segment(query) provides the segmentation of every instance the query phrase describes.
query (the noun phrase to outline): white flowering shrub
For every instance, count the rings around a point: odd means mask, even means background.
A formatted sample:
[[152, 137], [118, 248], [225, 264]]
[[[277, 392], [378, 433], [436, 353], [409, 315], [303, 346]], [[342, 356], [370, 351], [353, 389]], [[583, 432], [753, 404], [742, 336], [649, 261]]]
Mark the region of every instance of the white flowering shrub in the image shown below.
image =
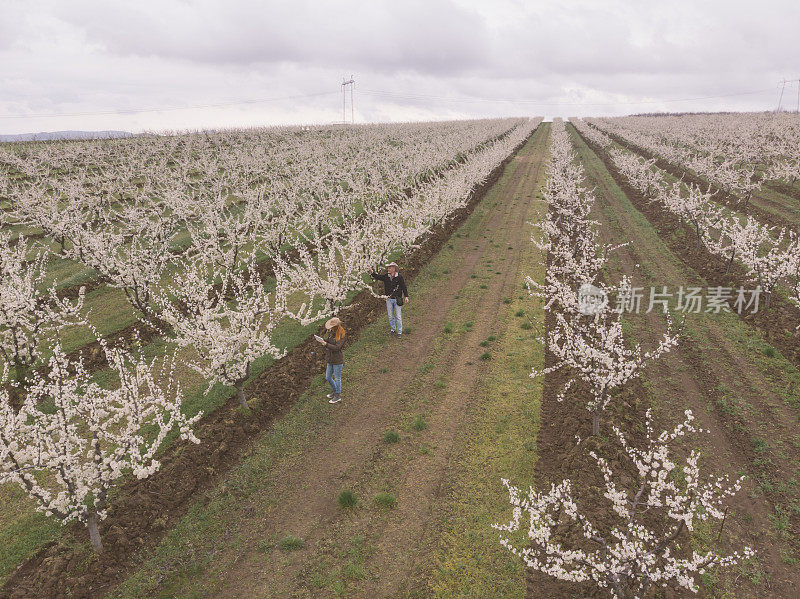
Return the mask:
[[19, 238], [14, 246], [10, 243], [10, 235], [0, 233], [0, 358], [14, 372], [16, 385], [23, 385], [28, 376], [30, 367], [39, 359], [43, 342], [65, 327], [83, 322], [81, 315], [84, 297], [84, 288], [80, 289], [77, 298], [73, 300], [57, 297], [55, 282], [48, 291], [42, 291], [46, 275], [47, 255], [40, 252], [29, 258], [31, 249], [25, 238]]
[[120, 380], [119, 388], [107, 389], [93, 381], [81, 361], [70, 361], [59, 345], [55, 345], [45, 373], [31, 384], [23, 404], [18, 411], [12, 406], [6, 393], [0, 392], [0, 483], [16, 483], [35, 501], [37, 509], [66, 523], [76, 520], [86, 523], [95, 551], [103, 550], [97, 522], [106, 517], [108, 493], [114, 482], [128, 472], [141, 479], [151, 475], [161, 467], [155, 456], [170, 431], [177, 428], [182, 438], [198, 443], [191, 429], [201, 414], [188, 419], [180, 411], [180, 388], [174, 383], [171, 366], [165, 369], [165, 379], [161, 380], [155, 364], [107, 345], [101, 338], [100, 343], [110, 366]]
[[[546, 310], [555, 309], [555, 326], [541, 339], [556, 359], [555, 365], [541, 370], [532, 369], [531, 377], [543, 376], [563, 368], [572, 376], [558, 396], [559, 401], [563, 401], [567, 390], [579, 379], [590, 387], [591, 394], [586, 406], [593, 416], [593, 434], [599, 434], [600, 415], [612, 398], [612, 392], [637, 376], [646, 363], [658, 358], [677, 344], [677, 335], [673, 333], [668, 319], [668, 328], [656, 348], [647, 353], [623, 334], [622, 320], [623, 310], [608, 304], [608, 298], [614, 291], [622, 300], [631, 295], [631, 281], [625, 277], [618, 286], [598, 283], [598, 278], [609, 252], [617, 248], [598, 243], [597, 223], [588, 218], [595, 199], [593, 193], [582, 187], [583, 169], [577, 164], [563, 122], [554, 122], [552, 130], [552, 161], [548, 171], [550, 179], [543, 193], [551, 210], [539, 227], [545, 237], [533, 242], [548, 252], [547, 275], [543, 284], [528, 278], [526, 282], [531, 295], [542, 298]], [[587, 286], [597, 290], [606, 302], [587, 312], [581, 292]]]
[[[526, 493], [506, 480], [502, 483], [508, 488], [513, 514], [510, 523], [492, 525], [504, 533], [501, 543], [532, 569], [564, 581], [577, 582], [592, 581], [619, 599], [641, 598], [653, 586], [665, 586], [671, 582], [693, 593], [698, 592], [697, 577], [712, 568], [729, 566], [753, 555], [751, 548], [724, 556], [713, 549], [691, 550], [688, 535], [702, 522], [724, 518], [723, 501], [740, 490], [742, 478], [732, 482], [725, 476], [701, 479], [698, 450], [692, 450], [685, 460], [680, 460], [671, 448], [671, 442], [689, 432], [697, 432], [691, 411], [686, 410], [685, 421], [669, 431], [654, 435], [650, 410], [646, 420], [647, 439], [643, 448], [632, 447], [616, 426], [613, 431], [637, 473], [636, 486], [621, 489], [617, 476], [605, 459], [591, 452], [605, 480], [605, 497], [616, 522], [609, 530], [600, 530], [581, 512], [573, 495], [570, 481], [566, 479], [546, 492], [538, 492], [531, 488]], [[556, 532], [564, 523], [575, 523], [579, 531], [577, 539], [562, 539]], [[528, 545], [515, 545], [508, 536], [521, 530], [526, 520]]]
[[252, 261], [256, 247], [255, 243], [260, 231], [266, 229], [269, 223], [266, 218], [265, 210], [272, 209], [271, 205], [262, 208], [266, 202], [262, 192], [251, 197], [241, 205], [230, 203], [227, 193], [213, 196], [196, 208], [196, 217], [187, 222], [189, 233], [192, 239], [192, 252], [198, 256], [202, 256], [204, 260], [213, 262], [228, 272], [234, 272], [240, 267], [240, 263], [246, 264]]
[[116, 226], [106, 223], [94, 228], [87, 224], [75, 238], [73, 248], [68, 252], [70, 256], [94, 269], [102, 280], [111, 287], [122, 289], [131, 305], [146, 317], [151, 317], [157, 312], [153, 297], [167, 268], [175, 259], [170, 251], [171, 241], [176, 232], [177, 220], [151, 210], [133, 206], [127, 209], [117, 218], [112, 219]]
[[794, 144], [785, 144], [780, 155], [784, 160], [772, 163], [765, 174], [765, 179], [775, 181], [784, 181], [791, 187], [800, 177], [800, 150], [795, 142]]
[[271, 294], [266, 288], [253, 263], [245, 271], [230, 272], [213, 262], [198, 259], [190, 262], [175, 278], [167, 293], [159, 296], [157, 300], [161, 307], [160, 318], [171, 326], [175, 341], [180, 348], [190, 346], [196, 350], [199, 360], [187, 364], [208, 380], [208, 388], [217, 383], [235, 387], [241, 407], [247, 407], [244, 385], [250, 375], [253, 362], [264, 355], [277, 359], [285, 355], [285, 349], [278, 348], [273, 341], [274, 330], [286, 313], [285, 304], [279, 290]]
[[289, 315], [305, 325], [339, 312], [344, 305], [350, 292], [371, 288], [363, 275], [387, 253], [392, 240], [379, 236], [372, 235], [369, 227], [353, 227], [346, 229], [340, 229], [322, 236], [316, 234], [308, 240], [308, 245], [297, 248], [298, 257], [293, 260], [277, 257], [275, 268], [280, 294], [291, 300], [297, 292], [302, 299], [298, 307], [289, 310]]
[[584, 284], [597, 284], [598, 276], [609, 254], [615, 247], [599, 244], [597, 222], [588, 217], [596, 200], [593, 193], [582, 185], [584, 174], [583, 167], [576, 160], [563, 122], [554, 122], [552, 129], [551, 161], [548, 167], [548, 179], [542, 194], [548, 204], [549, 211], [540, 222], [532, 224], [542, 233], [540, 237], [532, 237], [533, 244], [547, 254], [545, 282], [540, 282], [528, 277], [525, 281], [531, 295], [542, 299], [546, 310], [556, 307], [566, 313], [575, 313], [578, 309], [577, 291]]
[[58, 254], [64, 254], [67, 242], [72, 241], [81, 229], [83, 222], [83, 214], [79, 211], [64, 210], [60, 198], [53, 194], [47, 192], [47, 186], [41, 185], [26, 189], [27, 193], [14, 195], [15, 203], [15, 214], [20, 222], [39, 228], [59, 244]]
[[[612, 393], [640, 374], [643, 367], [649, 362], [657, 359], [677, 345], [679, 335], [672, 330], [671, 319], [667, 316], [667, 329], [654, 349], [645, 353], [640, 345], [625, 335], [622, 324], [622, 311], [609, 305], [588, 315], [578, 314], [566, 315], [559, 313], [555, 315], [556, 322], [546, 339], [548, 349], [554, 354], [556, 361], [555, 365], [539, 370], [533, 369], [530, 376], [534, 378], [565, 368], [572, 376], [556, 399], [563, 401], [567, 391], [577, 379], [588, 385], [592, 392], [585, 406], [593, 418], [592, 431], [594, 435], [599, 435], [600, 415], [612, 399]], [[631, 293], [630, 280], [624, 277], [616, 292], [624, 301]]]
[[[800, 263], [798, 269], [794, 276], [794, 283], [788, 300], [800, 309]], [[795, 328], [800, 330], [800, 324]]]
[[800, 263], [800, 239], [796, 233], [783, 228], [776, 232], [773, 227], [767, 227], [754, 222], [754, 219], [747, 219], [744, 224], [732, 221], [724, 230], [717, 245], [721, 254], [729, 253], [731, 261], [735, 255], [746, 267], [749, 280], [758, 284], [765, 293], [765, 307], [769, 308], [774, 290], [780, 282], [796, 280]]

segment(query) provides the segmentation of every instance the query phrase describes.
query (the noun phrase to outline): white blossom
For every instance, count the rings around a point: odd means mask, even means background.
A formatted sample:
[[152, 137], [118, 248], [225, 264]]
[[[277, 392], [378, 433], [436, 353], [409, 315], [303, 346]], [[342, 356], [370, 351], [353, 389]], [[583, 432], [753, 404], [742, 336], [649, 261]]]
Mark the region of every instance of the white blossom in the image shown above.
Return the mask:
[[0, 392], [0, 483], [16, 483], [35, 501], [37, 509], [66, 523], [75, 520], [86, 523], [96, 550], [102, 550], [96, 521], [106, 518], [108, 493], [113, 483], [128, 471], [138, 478], [147, 478], [161, 467], [155, 455], [170, 431], [177, 427], [182, 438], [198, 443], [191, 429], [201, 414], [189, 419], [180, 411], [180, 389], [174, 384], [171, 366], [166, 371], [166, 382], [158, 382], [155, 364], [110, 346], [101, 338], [100, 343], [108, 362], [120, 381], [119, 388], [107, 389], [92, 380], [81, 361], [69, 361], [59, 344], [55, 346], [45, 373], [31, 384], [19, 411], [12, 406], [7, 394]]
[[171, 326], [175, 341], [180, 347], [193, 347], [199, 356], [199, 361], [192, 361], [187, 364], [208, 380], [209, 388], [216, 382], [236, 387], [240, 405], [247, 407], [244, 391], [244, 384], [250, 376], [253, 361], [265, 355], [276, 359], [285, 355], [285, 349], [278, 348], [272, 339], [275, 329], [286, 314], [285, 301], [280, 288], [273, 294], [267, 290], [253, 263], [247, 271], [231, 273], [216, 263], [198, 258], [188, 262], [177, 275], [165, 294], [158, 297], [157, 301], [161, 307], [160, 318]]
[[65, 327], [84, 322], [81, 314], [84, 298], [84, 289], [80, 288], [77, 299], [58, 298], [55, 281], [47, 291], [42, 291], [46, 275], [47, 255], [42, 252], [36, 252], [29, 258], [32, 249], [25, 238], [19, 237], [13, 245], [8, 234], [0, 233], [0, 357], [4, 363], [15, 370], [15, 384], [23, 384], [28, 374], [28, 369], [40, 358], [42, 342], [54, 337], [57, 332]]
[[[654, 435], [651, 413], [647, 412], [646, 424], [647, 438], [643, 448], [633, 447], [615, 426], [614, 433], [638, 474], [636, 484], [625, 489], [606, 460], [591, 452], [604, 478], [605, 488], [604, 497], [617, 518], [610, 530], [600, 530], [581, 512], [573, 496], [571, 482], [566, 480], [544, 492], [538, 492], [531, 488], [525, 493], [504, 479], [503, 483], [509, 491], [512, 517], [509, 523], [492, 525], [498, 530], [512, 534], [522, 529], [523, 517], [528, 520], [527, 535], [530, 545], [517, 546], [505, 535], [500, 539], [503, 545], [522, 559], [527, 566], [562, 580], [574, 582], [593, 581], [619, 599], [641, 598], [652, 585], [664, 585], [671, 581], [691, 592], [698, 592], [697, 575], [713, 567], [729, 566], [755, 555], [750, 547], [723, 557], [713, 548], [704, 551], [690, 550], [683, 546], [684, 535], [694, 530], [699, 522], [724, 518], [723, 501], [741, 489], [742, 478], [732, 482], [725, 476], [701, 479], [698, 450], [693, 450], [682, 463], [671, 448], [671, 442], [689, 432], [702, 432], [694, 426], [691, 410], [685, 412], [686, 420], [671, 430]], [[583, 540], [562, 538], [559, 525], [574, 521]]]

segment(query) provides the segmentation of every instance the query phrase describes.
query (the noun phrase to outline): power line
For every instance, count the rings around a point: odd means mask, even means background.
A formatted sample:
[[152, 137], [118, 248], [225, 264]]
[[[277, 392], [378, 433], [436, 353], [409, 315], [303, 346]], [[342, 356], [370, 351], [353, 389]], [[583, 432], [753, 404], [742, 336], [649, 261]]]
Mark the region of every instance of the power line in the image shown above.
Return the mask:
[[772, 92], [772, 88], [757, 90], [687, 98], [651, 100], [607, 102], [543, 102], [536, 100], [497, 98], [485, 98], [464, 96], [460, 97], [434, 95], [426, 94], [394, 92], [381, 90], [361, 89], [361, 94], [377, 97], [392, 98], [412, 100], [425, 100], [446, 101], [470, 103], [501, 103], [520, 104], [540, 106], [603, 106], [626, 105], [655, 104], [670, 102], [683, 102], [759, 94], [767, 92]]
[[[759, 94], [773, 89], [769, 88], [749, 91], [687, 98], [633, 101], [605, 102], [543, 102], [536, 100], [501, 98], [487, 98], [464, 96], [458, 97], [416, 93], [408, 93], [369, 89], [362, 89], [360, 93], [375, 97], [419, 101], [436, 101], [466, 103], [501, 103], [540, 106], [603, 106], [656, 104], [668, 102], [683, 102]], [[326, 96], [338, 93], [333, 91], [266, 98], [237, 100], [233, 101], [169, 107], [121, 109], [62, 113], [39, 113], [12, 115], [0, 115], [0, 119], [20, 119], [138, 114], [142, 113], [214, 108], [238, 105], [243, 105]], [[353, 100], [353, 81], [351, 76], [351, 80], [342, 82], [342, 93], [344, 93], [346, 84], [350, 84], [351, 94], [351, 113]]]
[[777, 108], [776, 107], [776, 112], [781, 112], [783, 95], [787, 84], [797, 83], [798, 90], [797, 91], [797, 105], [796, 112], [800, 113], [800, 79], [794, 80], [790, 80], [784, 79], [778, 82], [780, 89]]
[[268, 98], [254, 99], [192, 105], [155, 108], [125, 109], [63, 113], [49, 113], [14, 115], [0, 115], [0, 119], [38, 118], [84, 116], [116, 115], [183, 110], [211, 108], [238, 105], [250, 104], [324, 96], [339, 93], [331, 91], [317, 93]]
[[342, 91], [343, 113], [343, 117], [342, 122], [346, 124], [346, 91], [348, 85], [350, 90], [351, 110], [351, 124], [354, 124], [354, 98], [353, 100], [354, 86], [355, 82], [351, 73], [350, 79], [348, 80], [343, 79], [341, 86]]

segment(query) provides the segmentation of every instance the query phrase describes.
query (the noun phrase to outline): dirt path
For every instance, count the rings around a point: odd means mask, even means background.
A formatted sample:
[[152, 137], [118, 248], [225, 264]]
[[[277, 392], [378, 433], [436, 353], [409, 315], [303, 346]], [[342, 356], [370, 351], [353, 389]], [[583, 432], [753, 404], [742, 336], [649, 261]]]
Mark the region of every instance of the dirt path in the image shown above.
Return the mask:
[[[464, 430], [470, 404], [480, 397], [476, 387], [484, 369], [475, 358], [481, 353], [479, 343], [498, 332], [498, 315], [503, 306], [499, 299], [514, 294], [518, 276], [520, 249], [529, 242], [530, 228], [525, 223], [525, 216], [536, 191], [534, 184], [538, 180], [545, 157], [540, 145], [535, 152], [520, 155], [519, 160], [523, 175], [516, 185], [505, 185], [498, 198], [500, 205], [485, 230], [485, 235], [494, 237], [495, 247], [481, 247], [481, 258], [503, 254], [507, 257], [502, 275], [492, 277], [488, 283], [488, 289], [474, 296], [476, 301], [470, 303], [469, 317], [474, 326], [439, 359], [429, 378], [446, 376], [449, 381], [446, 392], [438, 394], [433, 405], [430, 420], [430, 434], [425, 442], [437, 449], [428, 460], [413, 459], [404, 464], [396, 464], [403, 469], [402, 481], [397, 490], [397, 497], [405, 499], [384, 525], [373, 523], [379, 530], [378, 547], [375, 558], [375, 569], [382, 573], [380, 578], [365, 588], [367, 596], [384, 596], [424, 589], [429, 564], [428, 551], [411, 551], [410, 548], [435, 544], [438, 536], [432, 519], [437, 502], [447, 498], [445, 492], [449, 467], [459, 434], [470, 434]], [[512, 204], [515, 197], [521, 200]]]
[[[353, 576], [350, 596], [389, 596], [407, 593], [426, 566], [426, 553], [417, 549], [430, 531], [451, 454], [481, 372], [480, 342], [495, 332], [495, 317], [502, 304], [500, 298], [515, 292], [519, 251], [531, 234], [524, 220], [535, 194], [534, 187], [544, 160], [548, 129], [539, 130], [512, 162], [505, 176], [483, 201], [469, 221], [454, 238], [448, 267], [438, 272], [427, 289], [411, 289], [412, 301], [404, 310], [404, 321], [413, 328], [402, 340], [387, 340], [379, 356], [346, 356], [342, 405], [336, 406], [331, 425], [324, 428], [304, 450], [276, 464], [266, 489], [244, 509], [248, 515], [231, 534], [237, 539], [234, 558], [221, 579], [213, 583], [216, 597], [295, 596], [324, 596], [332, 591], [319, 581], [326, 564], [356, 538], [367, 539], [370, 557], [363, 576]], [[390, 487], [398, 505], [392, 510], [361, 509], [342, 511], [335, 498], [343, 488], [353, 489], [363, 504], [370, 504], [374, 493]], [[277, 548], [266, 554], [257, 546], [260, 539], [289, 533], [304, 540], [305, 549], [288, 553]], [[387, 429], [406, 430], [397, 444], [386, 444], [382, 438]], [[447, 323], [461, 315], [470, 319], [458, 330], [447, 331]], [[420, 414], [425, 429], [416, 431], [408, 423], [413, 414]], [[446, 381], [443, 388], [435, 382]]]

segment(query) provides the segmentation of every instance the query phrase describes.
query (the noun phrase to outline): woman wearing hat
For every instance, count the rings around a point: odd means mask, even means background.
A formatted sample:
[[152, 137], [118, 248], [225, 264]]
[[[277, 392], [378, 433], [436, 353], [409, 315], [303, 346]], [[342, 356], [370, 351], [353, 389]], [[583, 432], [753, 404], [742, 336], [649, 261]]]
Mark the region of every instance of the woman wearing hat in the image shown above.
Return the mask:
[[343, 364], [343, 354], [342, 349], [346, 332], [342, 326], [339, 318], [334, 317], [325, 322], [326, 336], [322, 341], [326, 354], [326, 372], [325, 377], [332, 389], [332, 393], [328, 394], [329, 403], [334, 404], [341, 401], [341, 375]]
[[386, 302], [390, 328], [390, 334], [395, 334], [400, 338], [402, 335], [402, 305], [409, 300], [407, 288], [403, 277], [399, 272], [399, 267], [394, 261], [387, 265], [387, 274], [378, 274], [374, 271], [369, 274], [372, 278], [383, 282], [385, 294], [387, 298]]

